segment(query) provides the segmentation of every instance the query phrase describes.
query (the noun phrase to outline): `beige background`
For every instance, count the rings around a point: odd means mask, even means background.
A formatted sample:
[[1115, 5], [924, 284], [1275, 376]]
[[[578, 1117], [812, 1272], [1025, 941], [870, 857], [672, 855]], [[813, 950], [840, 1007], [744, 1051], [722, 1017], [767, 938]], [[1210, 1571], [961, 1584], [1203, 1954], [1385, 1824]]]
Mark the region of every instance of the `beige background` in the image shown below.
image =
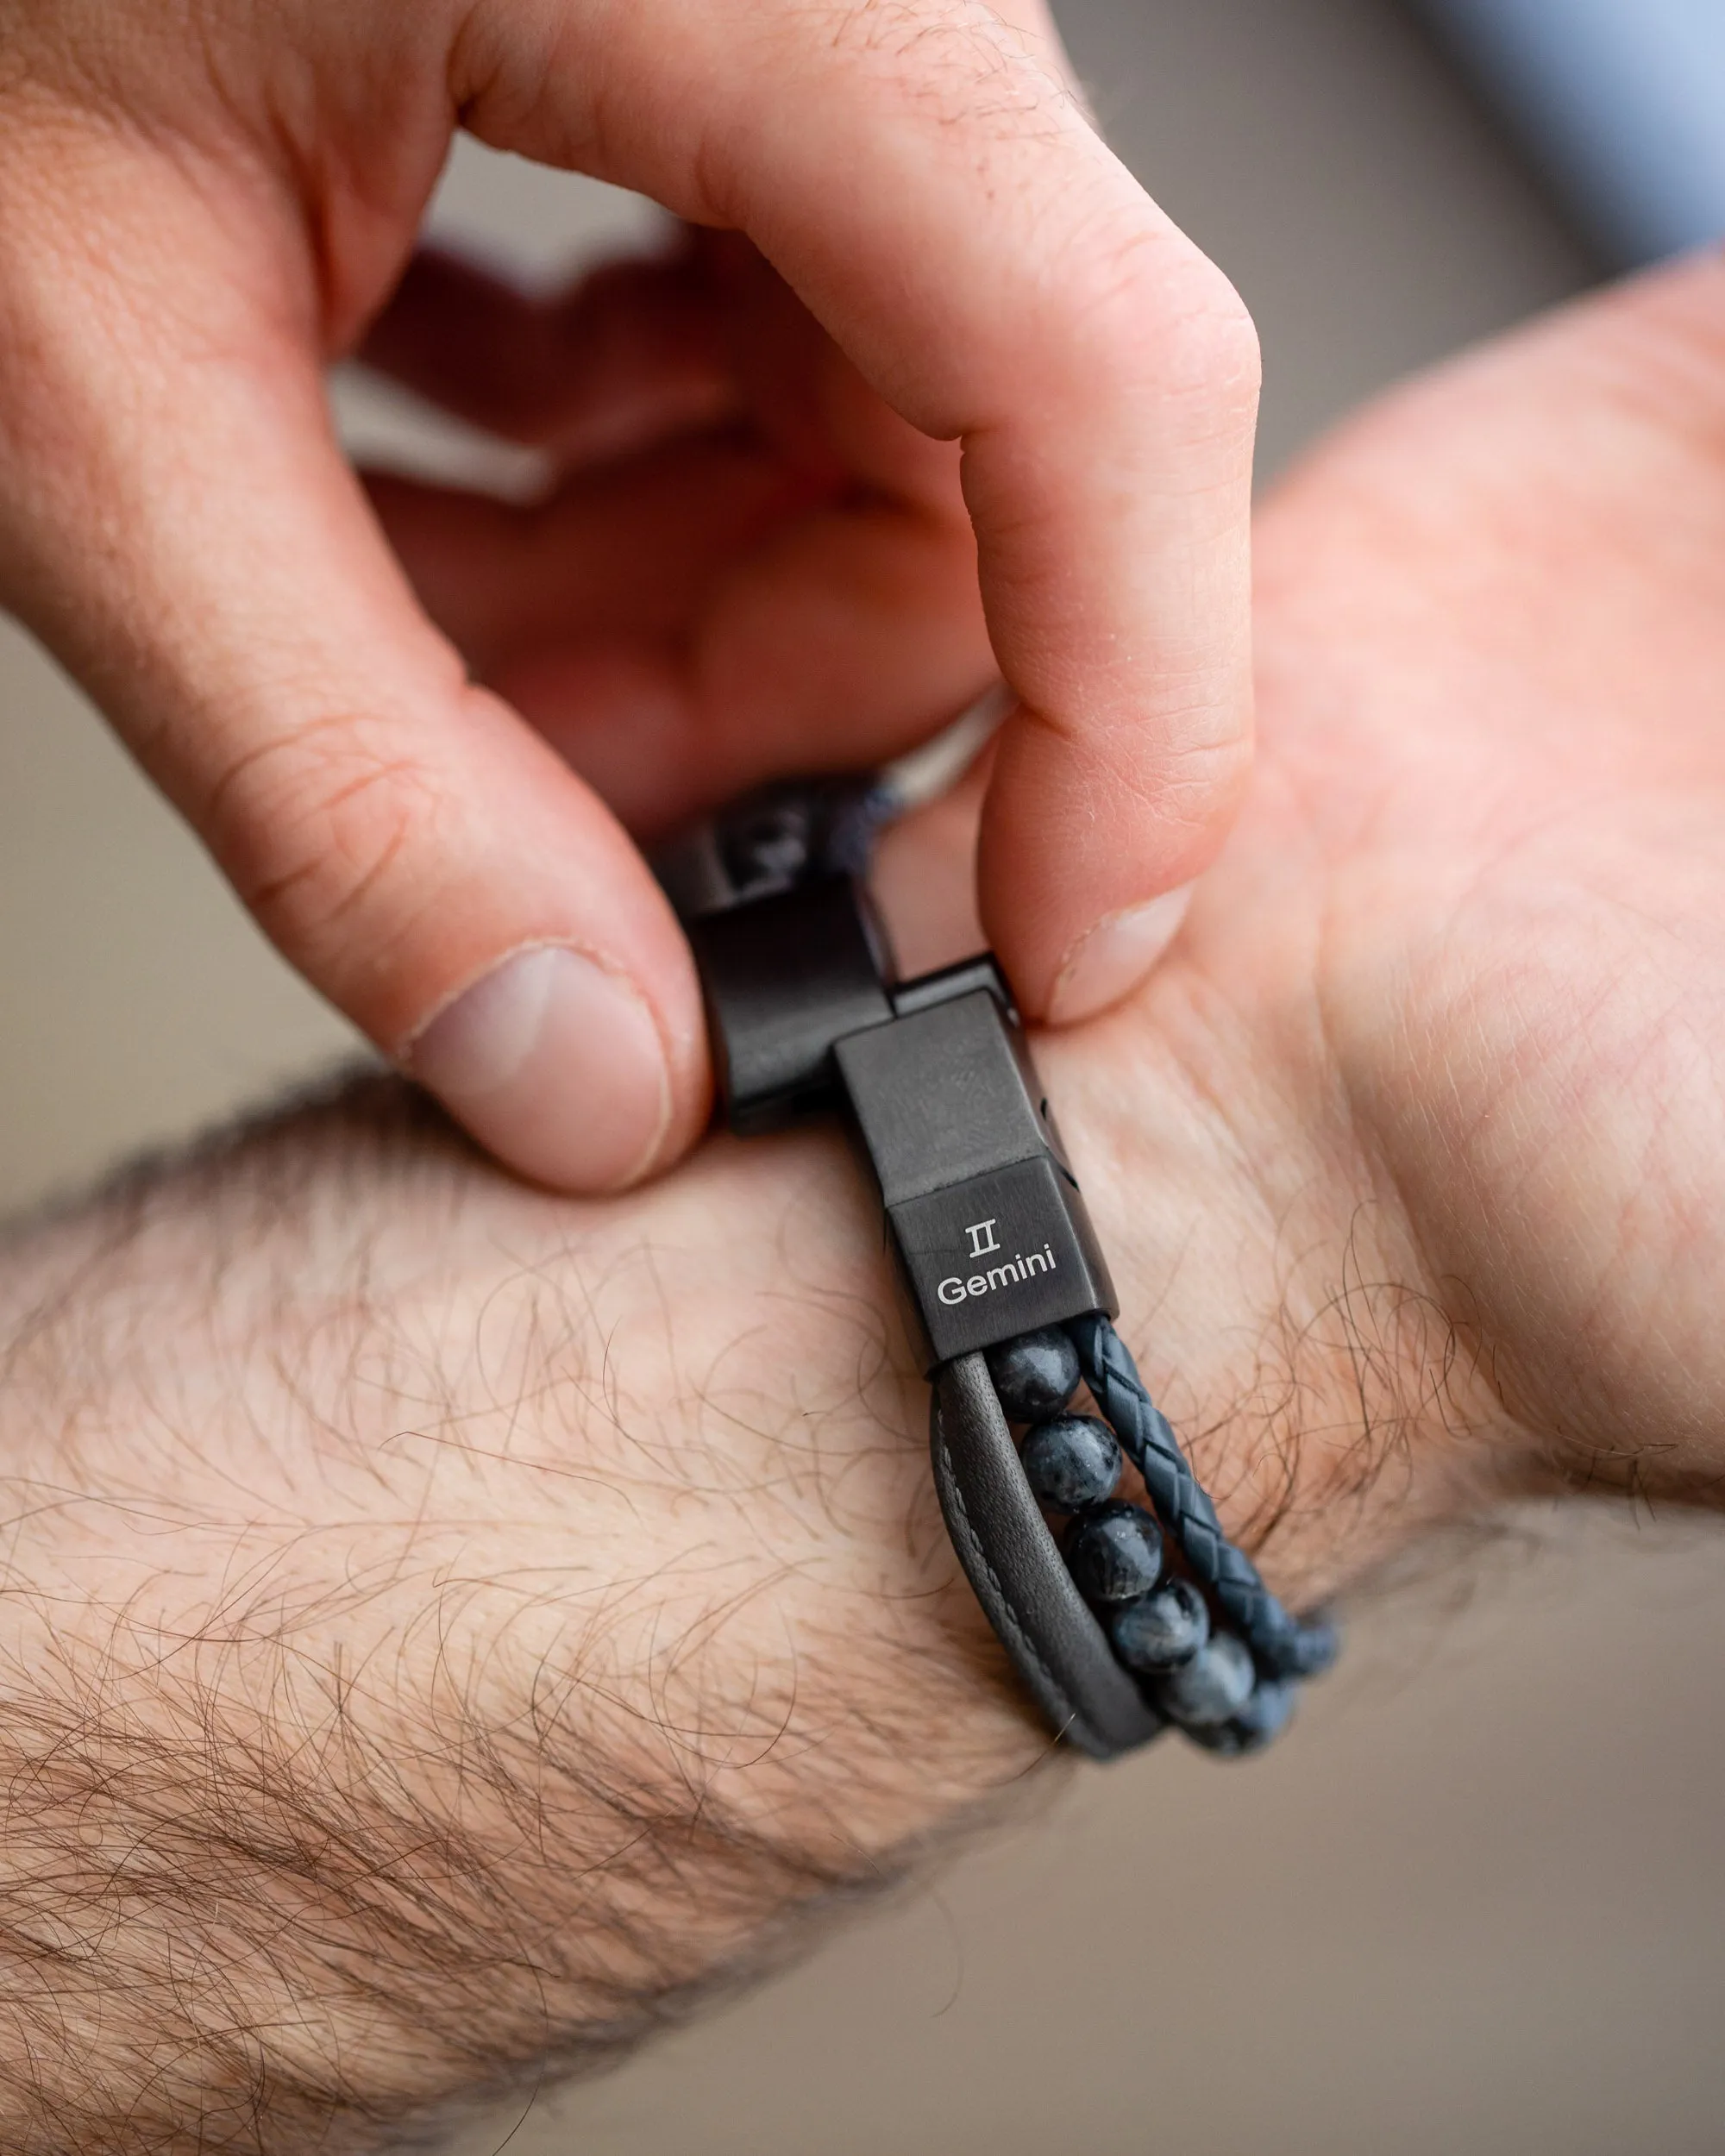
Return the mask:
[[[1466, 2150], [1542, 2156], [1697, 2156], [1725, 2145], [1720, 1792], [1725, 1788], [1725, 1552], [1706, 1532], [1622, 1515], [1590, 1522], [1540, 1518], [1516, 1540], [1450, 1554], [1397, 1594], [1354, 1613], [1354, 1653], [1277, 1753], [1235, 1771], [1175, 1749], [1083, 1779], [1057, 1807], [831, 1942], [806, 1967], [587, 2087], [492, 2115], [459, 2137], [463, 2156], [510, 2143], [512, 2156], [819, 2153], [822, 2156], [1020, 2156], [1058, 2151], [1354, 2156]], [[1574, 289], [1590, 266], [1468, 97], [1396, 10], [1372, 0], [1073, 0], [1063, 13], [1117, 144], [1243, 286], [1265, 333], [1267, 465], [1380, 381]], [[41, 657], [0, 626], [0, 1205], [22, 1205], [140, 1142], [171, 1136], [323, 1060], [347, 1036], [259, 943], [191, 846]], [[540, 274], [645, 222], [640, 206], [475, 154], [458, 157], [436, 215]], [[477, 473], [484, 450], [348, 383], [340, 403], [355, 440]]]

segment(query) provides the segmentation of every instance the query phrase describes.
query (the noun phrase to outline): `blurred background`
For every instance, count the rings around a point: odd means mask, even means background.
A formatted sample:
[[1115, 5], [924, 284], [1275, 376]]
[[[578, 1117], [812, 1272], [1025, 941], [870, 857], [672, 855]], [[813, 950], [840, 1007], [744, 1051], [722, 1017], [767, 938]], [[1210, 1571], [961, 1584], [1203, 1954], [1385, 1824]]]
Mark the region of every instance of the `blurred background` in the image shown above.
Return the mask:
[[[831, 1939], [810, 1963], [663, 2042], [607, 2078], [474, 2119], [450, 2144], [464, 2156], [1020, 2156], [1179, 2150], [1182, 2156], [1433, 2156], [1458, 2150], [1533, 2156], [1701, 2156], [1725, 2147], [1725, 1852], [1717, 1823], [1725, 1776], [1725, 1546], [1704, 1528], [1617, 1511], [1523, 1517], [1505, 1534], [1437, 1551], [1352, 1612], [1352, 1653], [1280, 1749], [1240, 1769], [1173, 1748], [1080, 1779], [1018, 1827]], [[1388, 380], [1586, 286], [1613, 261], [1653, 254], [1725, 224], [1725, 9], [1708, 0], [1431, 0], [1417, 16], [1392, 0], [1068, 0], [1057, 10], [1116, 147], [1244, 290], [1264, 337], [1266, 478], [1322, 425]], [[0, 1208], [16, 1209], [319, 1066], [351, 1038], [264, 948], [191, 843], [44, 659], [0, 622]], [[655, 214], [637, 201], [462, 147], [437, 201], [438, 228], [540, 279], [653, 234]], [[335, 391], [348, 437], [368, 453], [505, 486], [531, 484], [531, 468], [353, 378]], [[1627, 30], [1668, 29], [1662, 72]]]

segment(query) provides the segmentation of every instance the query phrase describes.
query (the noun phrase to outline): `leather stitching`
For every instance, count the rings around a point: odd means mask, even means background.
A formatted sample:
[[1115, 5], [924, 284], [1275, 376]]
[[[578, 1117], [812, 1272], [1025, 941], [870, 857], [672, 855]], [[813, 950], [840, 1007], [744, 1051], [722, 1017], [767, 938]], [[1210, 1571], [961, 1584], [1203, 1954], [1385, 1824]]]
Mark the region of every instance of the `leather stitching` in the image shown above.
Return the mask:
[[1093, 1741], [1101, 1741], [1099, 1733], [1073, 1702], [1070, 1695], [1044, 1659], [994, 1566], [969, 1516], [962, 1489], [954, 1473], [948, 1444], [943, 1429], [939, 1442], [943, 1464], [966, 1544], [999, 1599], [1011, 1636], [1007, 1644], [1033, 1666], [1064, 1712], [1067, 1727], [1082, 1727]]

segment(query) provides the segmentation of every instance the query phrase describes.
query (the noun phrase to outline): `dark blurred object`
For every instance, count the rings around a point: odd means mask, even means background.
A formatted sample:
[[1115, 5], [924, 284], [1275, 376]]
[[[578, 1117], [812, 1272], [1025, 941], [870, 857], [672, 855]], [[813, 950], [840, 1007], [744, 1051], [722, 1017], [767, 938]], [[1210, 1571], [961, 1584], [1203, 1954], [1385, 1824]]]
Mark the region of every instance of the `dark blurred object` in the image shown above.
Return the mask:
[[691, 920], [737, 905], [781, 893], [813, 877], [859, 877], [865, 872], [878, 832], [900, 814], [905, 803], [886, 774], [792, 779], [761, 787], [723, 812], [680, 832], [651, 856], [655, 874], [681, 916]]
[[1482, 82], [1541, 167], [1603, 248], [1624, 265], [1647, 263], [1725, 235], [1725, 4], [1720, 0], [1414, 0], [1415, 6]]

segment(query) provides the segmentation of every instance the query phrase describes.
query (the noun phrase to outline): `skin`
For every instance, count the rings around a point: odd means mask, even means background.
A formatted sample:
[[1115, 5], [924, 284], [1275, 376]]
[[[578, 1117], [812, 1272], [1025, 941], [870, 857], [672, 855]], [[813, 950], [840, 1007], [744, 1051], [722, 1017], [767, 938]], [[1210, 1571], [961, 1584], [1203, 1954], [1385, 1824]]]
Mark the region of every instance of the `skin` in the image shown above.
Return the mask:
[[[714, 1972], [759, 1956], [794, 1911], [863, 1886], [996, 1806], [1047, 1753], [946, 1551], [927, 1481], [924, 1391], [898, 1339], [870, 1194], [831, 1132], [709, 1145], [653, 1189], [610, 1202], [560, 1200], [492, 1170], [399, 1094], [374, 1087], [167, 1167], [17, 1238], [0, 1269], [11, 1518], [6, 1581], [3, 2140], [22, 2152], [374, 2146], [427, 2104], [614, 2048]], [[1130, 1005], [1038, 1050], [1122, 1293], [1124, 1328], [1236, 1533], [1296, 1606], [1341, 1591], [1411, 1537], [1515, 1495], [1585, 1488], [1710, 1505], [1721, 1487], [1720, 1224], [1717, 705], [1725, 666], [1725, 264], [1707, 260], [1568, 313], [1390, 399], [1322, 451], [1264, 514], [1264, 780], [1165, 968]], [[895, 840], [881, 882], [913, 963], [961, 939], [975, 798], [957, 797]]]
[[[708, 1076], [694, 975], [679, 929], [629, 838], [776, 772], [880, 760], [954, 714], [1002, 670], [1017, 695], [984, 822], [982, 912], [1030, 1009], [1078, 1016], [1129, 988], [1153, 953], [1085, 937], [1206, 866], [1237, 804], [1249, 754], [1248, 525], [1257, 346], [1239, 298], [1102, 146], [1067, 85], [1057, 40], [1037, 0], [436, 0], [411, 8], [288, 0], [3, 0], [0, 31], [0, 595], [90, 689], [291, 962], [518, 1169], [567, 1188], [610, 1187], [674, 1159], [704, 1127]], [[423, 211], [458, 124], [494, 146], [641, 189], [706, 233], [681, 260], [607, 279], [572, 326], [435, 263], [408, 270]], [[331, 437], [323, 371], [372, 330], [378, 357], [500, 428], [553, 447], [564, 476], [551, 504], [524, 515], [379, 489], [375, 515]], [[605, 1014], [520, 1065], [492, 1006], [459, 1000], [518, 955], [565, 950]], [[562, 1072], [607, 1109], [550, 1141]]]

